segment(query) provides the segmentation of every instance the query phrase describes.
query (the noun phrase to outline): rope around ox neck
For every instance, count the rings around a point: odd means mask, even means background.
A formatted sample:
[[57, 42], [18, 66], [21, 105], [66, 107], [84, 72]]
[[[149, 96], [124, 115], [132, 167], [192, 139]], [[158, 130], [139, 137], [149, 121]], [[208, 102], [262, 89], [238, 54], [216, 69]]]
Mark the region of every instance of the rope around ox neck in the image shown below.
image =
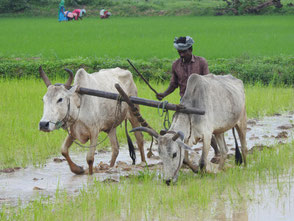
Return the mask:
[[[122, 98], [120, 95], [117, 97], [117, 101], [115, 113], [115, 120], [110, 129], [110, 130], [114, 128], [115, 124], [117, 124], [119, 118], [119, 114], [121, 117], [121, 106]], [[96, 147], [104, 142], [108, 136], [107, 134], [102, 140], [103, 141], [98, 142], [96, 145], [92, 145], [88, 146], [80, 144], [80, 143], [75, 140], [73, 140], [74, 143], [83, 148], [87, 148]], [[67, 128], [62, 128], [66, 130], [69, 136], [73, 137], [70, 133], [68, 128], [70, 127], [65, 127]], [[75, 121], [79, 118], [77, 116], [77, 119]]]

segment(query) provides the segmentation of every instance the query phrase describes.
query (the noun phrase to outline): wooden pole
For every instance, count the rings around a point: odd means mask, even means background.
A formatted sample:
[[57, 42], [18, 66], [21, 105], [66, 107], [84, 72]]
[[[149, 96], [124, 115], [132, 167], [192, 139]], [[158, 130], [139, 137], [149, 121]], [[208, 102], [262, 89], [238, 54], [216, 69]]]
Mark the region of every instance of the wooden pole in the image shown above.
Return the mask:
[[[81, 87], [77, 89], [77, 92], [81, 94], [85, 94], [87, 95], [100, 97], [115, 100], [119, 99], [118, 98], [119, 94], [115, 93], [91, 89]], [[186, 107], [182, 105], [178, 105], [169, 103], [165, 105], [166, 110], [171, 110], [183, 113], [192, 114], [204, 115], [206, 111], [195, 108], [192, 108]], [[129, 98], [132, 103], [142, 105], [158, 108], [162, 108], [163, 103], [159, 101], [156, 101], [137, 97], [131, 96]], [[126, 101], [123, 98], [122, 101]]]
[[158, 95], [157, 91], [154, 89], [144, 77], [137, 69], [131, 62], [128, 58], [127, 60], [129, 63], [133, 68], [136, 72], [142, 79], [149, 87], [156, 95]]

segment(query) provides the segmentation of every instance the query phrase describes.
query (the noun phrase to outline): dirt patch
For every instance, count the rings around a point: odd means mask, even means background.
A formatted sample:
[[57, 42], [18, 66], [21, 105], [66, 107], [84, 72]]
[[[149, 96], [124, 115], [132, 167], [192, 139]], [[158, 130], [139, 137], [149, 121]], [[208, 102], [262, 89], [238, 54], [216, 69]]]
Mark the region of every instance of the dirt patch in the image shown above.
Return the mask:
[[12, 173], [22, 168], [20, 167], [16, 167], [12, 168], [7, 168], [0, 170], [0, 174], [1, 172], [4, 173]]
[[294, 126], [294, 124], [288, 124], [284, 125], [277, 127], [278, 129], [287, 130], [292, 129]]
[[37, 189], [37, 191], [44, 190], [44, 189], [36, 186], [32, 189], [36, 191]]
[[60, 158], [54, 158], [53, 161], [57, 163], [61, 163], [62, 162], [67, 160], [63, 158], [62, 159]]
[[288, 138], [288, 133], [285, 131], [283, 131], [279, 133], [275, 138], [279, 139], [284, 138]]
[[256, 140], [260, 138], [258, 137], [254, 135], [250, 137], [249, 140]]
[[250, 154], [251, 154], [256, 151], [264, 151], [262, 150], [266, 148], [270, 148], [270, 147], [263, 145], [255, 145], [257, 146], [253, 146], [248, 152]]
[[256, 125], [257, 124], [256, 121], [257, 120], [251, 119], [247, 121], [247, 124], [250, 125]]
[[108, 178], [104, 180], [101, 182], [106, 183], [117, 183], [120, 181], [112, 178]]

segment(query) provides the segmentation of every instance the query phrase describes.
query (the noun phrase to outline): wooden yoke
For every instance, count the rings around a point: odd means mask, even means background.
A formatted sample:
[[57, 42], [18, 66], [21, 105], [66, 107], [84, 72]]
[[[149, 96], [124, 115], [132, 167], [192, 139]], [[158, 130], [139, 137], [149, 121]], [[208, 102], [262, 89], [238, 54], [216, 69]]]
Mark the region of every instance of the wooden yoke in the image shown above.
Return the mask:
[[[148, 123], [145, 120], [140, 113], [138, 109], [129, 98], [128, 96], [121, 87], [118, 83], [114, 85], [116, 86], [115, 87], [119, 93], [122, 97], [125, 102], [130, 106], [131, 110], [138, 120], [140, 124], [144, 127], [146, 127], [152, 129]], [[153, 137], [152, 136], [152, 141], [151, 145], [149, 149], [149, 153], [148, 151], [147, 156], [149, 158], [153, 155], [152, 150]]]

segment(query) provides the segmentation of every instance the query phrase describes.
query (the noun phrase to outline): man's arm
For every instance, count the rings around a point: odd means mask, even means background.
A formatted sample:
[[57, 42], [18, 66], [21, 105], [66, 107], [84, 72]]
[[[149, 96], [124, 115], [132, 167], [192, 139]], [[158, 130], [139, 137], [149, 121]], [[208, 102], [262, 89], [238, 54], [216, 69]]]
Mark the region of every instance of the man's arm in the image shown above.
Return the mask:
[[177, 87], [175, 87], [175, 85], [170, 83], [170, 84], [166, 91], [162, 93], [158, 93], [156, 96], [158, 100], [161, 100], [165, 97], [172, 93]]
[[169, 86], [166, 91], [162, 93], [158, 93], [156, 96], [158, 100], [162, 100], [165, 97], [172, 93], [178, 86], [178, 78], [174, 70], [174, 69], [173, 67], [172, 75]]

